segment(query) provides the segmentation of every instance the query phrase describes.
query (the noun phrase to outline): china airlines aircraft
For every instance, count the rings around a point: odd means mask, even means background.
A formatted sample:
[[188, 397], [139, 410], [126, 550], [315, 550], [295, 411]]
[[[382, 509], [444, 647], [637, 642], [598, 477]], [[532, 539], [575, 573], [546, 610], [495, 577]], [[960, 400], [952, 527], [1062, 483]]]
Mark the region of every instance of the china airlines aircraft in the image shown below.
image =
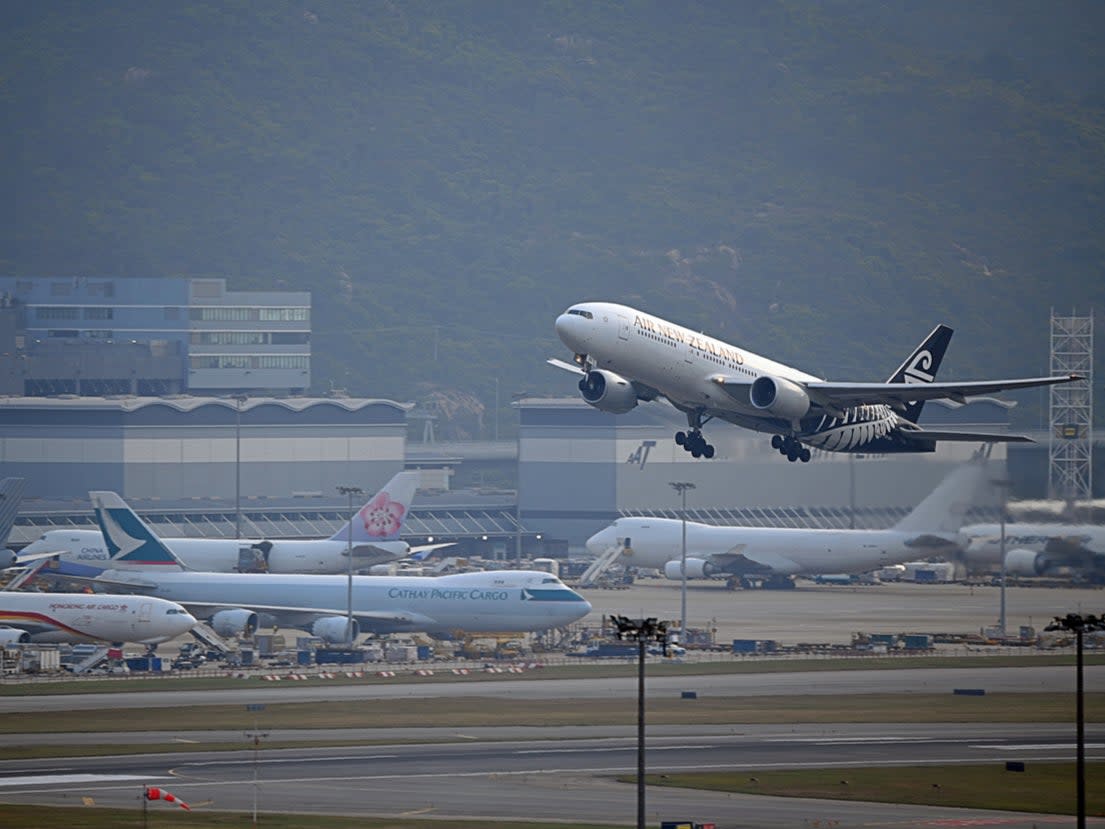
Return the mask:
[[[350, 543], [350, 522], [346, 523], [328, 539], [279, 539], [275, 540], [192, 538], [167, 538], [162, 541], [190, 568], [212, 572], [343, 573], [348, 569], [348, 551]], [[417, 487], [418, 471], [400, 471], [357, 512], [352, 528], [354, 567], [358, 569], [448, 545], [442, 544], [413, 547], [399, 538]], [[57, 572], [91, 576], [92, 568], [102, 569], [111, 566], [108, 546], [99, 530], [62, 529], [48, 531], [21, 551], [15, 564], [25, 565], [45, 556], [58, 555], [61, 566]]]
[[924, 429], [916, 422], [926, 399], [950, 399], [962, 403], [969, 397], [1080, 380], [1078, 375], [987, 381], [936, 382], [935, 377], [953, 330], [940, 324], [885, 383], [827, 381], [630, 307], [606, 302], [587, 302], [570, 306], [554, 323], [558, 336], [574, 355], [573, 363], [551, 358], [548, 363], [581, 376], [578, 385], [584, 401], [603, 411], [622, 415], [640, 402], [664, 398], [686, 415], [689, 431], [675, 433], [675, 441], [695, 457], [714, 457], [714, 447], [702, 436], [702, 427], [715, 417], [745, 428], [773, 434], [771, 445], [791, 461], [810, 461], [810, 447], [837, 452], [893, 453], [932, 452], [939, 441], [1032, 442], [1025, 436]]

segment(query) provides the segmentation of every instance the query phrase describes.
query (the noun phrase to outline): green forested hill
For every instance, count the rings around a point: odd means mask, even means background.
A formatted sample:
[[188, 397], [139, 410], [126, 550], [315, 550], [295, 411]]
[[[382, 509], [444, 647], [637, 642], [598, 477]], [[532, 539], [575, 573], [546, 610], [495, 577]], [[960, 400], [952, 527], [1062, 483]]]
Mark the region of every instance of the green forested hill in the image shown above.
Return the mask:
[[880, 380], [938, 320], [958, 329], [944, 371], [952, 378], [1045, 373], [1050, 311], [1105, 306], [1105, 46], [1105, 6], [1095, 2], [842, 2], [522, 2], [425, 0], [235, 3], [209, 2], [11, 2], [0, 9], [0, 102], [5, 200], [0, 228], [0, 273], [227, 276], [233, 289], [270, 287], [313, 291], [316, 390], [342, 385], [357, 394], [423, 401], [432, 391], [465, 392], [486, 405], [520, 391], [570, 393], [572, 380], [542, 363], [561, 352], [551, 322], [565, 306], [580, 299], [621, 299], [820, 373]]

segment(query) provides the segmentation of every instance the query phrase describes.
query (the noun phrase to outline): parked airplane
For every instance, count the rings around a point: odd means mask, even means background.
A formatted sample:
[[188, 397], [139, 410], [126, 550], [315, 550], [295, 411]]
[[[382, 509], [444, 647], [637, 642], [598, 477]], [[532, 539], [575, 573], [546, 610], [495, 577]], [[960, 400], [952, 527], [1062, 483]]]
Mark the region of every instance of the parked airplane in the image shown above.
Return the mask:
[[548, 363], [581, 375], [578, 385], [584, 401], [603, 411], [622, 415], [640, 402], [664, 398], [686, 415], [689, 432], [677, 432], [674, 439], [695, 457], [713, 458], [715, 451], [702, 435], [702, 427], [715, 417], [749, 429], [772, 433], [772, 446], [791, 461], [811, 459], [810, 447], [839, 452], [932, 452], [937, 441], [1024, 442], [1023, 436], [923, 429], [916, 421], [926, 400], [947, 398], [962, 403], [967, 397], [1074, 381], [1079, 375], [991, 381], [935, 382], [935, 376], [953, 331], [940, 324], [885, 383], [827, 381], [627, 306], [604, 302], [587, 302], [571, 306], [555, 320], [556, 333], [575, 355], [573, 364], [552, 358]]
[[25, 485], [25, 479], [8, 477], [0, 481], [0, 570], [11, 566], [16, 558], [16, 554], [6, 547], [7, 541], [12, 529], [20, 507]]
[[[889, 530], [842, 530], [708, 525], [686, 521], [687, 578], [699, 578], [727, 574], [747, 586], [759, 585], [790, 587], [792, 575], [857, 574], [913, 559], [955, 554], [964, 540], [958, 534], [968, 507], [990, 484], [985, 457], [978, 456], [952, 471], [916, 508]], [[683, 523], [681, 519], [642, 517], [622, 517], [587, 540], [587, 549], [599, 556], [613, 548], [621, 552], [623, 565], [663, 570], [668, 579], [682, 579]]]
[[[1060, 569], [1072, 569], [1091, 581], [1105, 583], [1105, 526], [1089, 525], [1006, 523], [1005, 528], [1005, 569], [1007, 574], [1031, 576], [1044, 575]], [[962, 557], [968, 572], [999, 569], [1001, 565], [1002, 529], [1001, 524], [975, 524], [963, 527], [962, 533], [967, 540]]]
[[[408, 577], [219, 573], [201, 572], [187, 569], [115, 492], [92, 492], [97, 517], [112, 555], [111, 568], [91, 583], [145, 593], [179, 601], [223, 636], [236, 635], [262, 624], [276, 624], [304, 629], [330, 643], [348, 643], [360, 633], [424, 632], [428, 633], [534, 631], [564, 626], [586, 615], [592, 606], [550, 573], [533, 571], [493, 571], [464, 573], [437, 577]], [[350, 633], [347, 616], [352, 601], [353, 629]]]
[[184, 634], [196, 624], [196, 619], [176, 602], [146, 596], [68, 593], [36, 593], [0, 590], [0, 644], [29, 642], [52, 643], [120, 642], [157, 644]]
[[[414, 553], [449, 545], [442, 544], [413, 547], [399, 538], [417, 487], [418, 471], [400, 471], [356, 513], [351, 535], [348, 521], [328, 539], [288, 539], [264, 540], [197, 538], [167, 538], [162, 540], [189, 569], [217, 572], [342, 573], [349, 569], [348, 549], [352, 540], [355, 569], [406, 557]], [[108, 547], [100, 530], [59, 529], [48, 531], [21, 551], [16, 564], [26, 564], [40, 557], [58, 554], [62, 563], [103, 568], [111, 566]], [[74, 568], [67, 571], [78, 575], [89, 575], [87, 571]]]

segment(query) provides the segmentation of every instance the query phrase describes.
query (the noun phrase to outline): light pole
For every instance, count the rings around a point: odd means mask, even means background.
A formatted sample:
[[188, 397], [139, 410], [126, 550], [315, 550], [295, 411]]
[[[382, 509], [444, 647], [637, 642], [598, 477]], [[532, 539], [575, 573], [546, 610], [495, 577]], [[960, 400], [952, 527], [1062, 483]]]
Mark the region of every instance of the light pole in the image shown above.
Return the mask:
[[610, 621], [615, 625], [617, 639], [622, 640], [635, 640], [638, 644], [638, 711], [637, 804], [637, 829], [645, 829], [645, 664], [646, 644], [651, 641], [661, 643], [666, 656], [668, 648], [667, 622], [659, 622], [654, 618], [632, 620], [623, 616], [610, 616]]
[[253, 742], [253, 800], [252, 823], [255, 827], [258, 822], [258, 802], [259, 776], [258, 772], [259, 760], [258, 754], [261, 738], [269, 735], [259, 732], [257, 718], [257, 714], [265, 709], [265, 704], [247, 704], [245, 709], [253, 713], [253, 732], [250, 736]]
[[348, 644], [352, 646], [354, 641], [353, 614], [353, 546], [352, 542], [353, 528], [353, 522], [356, 517], [353, 511], [353, 496], [363, 494], [361, 487], [339, 485], [337, 488], [340, 493], [348, 496], [348, 543], [347, 547], [348, 565], [347, 596], [347, 626], [346, 635]]
[[1061, 630], [1074, 632], [1076, 636], [1076, 736], [1077, 746], [1076, 769], [1077, 801], [1077, 829], [1086, 829], [1085, 770], [1085, 756], [1083, 683], [1083, 632], [1105, 631], [1105, 615], [1100, 616], [1073, 614], [1069, 614], [1064, 617], [1055, 617], [1054, 621], [1044, 629], [1048, 631]]
[[995, 479], [990, 482], [1001, 490], [1000, 507], [1000, 533], [999, 544], [1000, 566], [1000, 596], [999, 627], [1002, 639], [1006, 638], [1006, 583], [1007, 579], [1006, 560], [1006, 518], [1008, 499], [1008, 491], [1013, 482], [1008, 479]]
[[685, 645], [686, 639], [687, 611], [687, 581], [686, 558], [687, 553], [686, 536], [686, 491], [697, 488], [693, 482], [668, 482], [680, 495], [682, 500], [681, 514], [682, 524], [681, 578], [681, 602], [680, 635], [681, 642]]
[[244, 394], [236, 394], [231, 397], [235, 402], [236, 419], [235, 440], [236, 451], [235, 478], [236, 508], [235, 512], [236, 518], [236, 538], [241, 539], [241, 518], [240, 495], [241, 490], [240, 483], [241, 479], [240, 472], [240, 437], [242, 404], [249, 398]]

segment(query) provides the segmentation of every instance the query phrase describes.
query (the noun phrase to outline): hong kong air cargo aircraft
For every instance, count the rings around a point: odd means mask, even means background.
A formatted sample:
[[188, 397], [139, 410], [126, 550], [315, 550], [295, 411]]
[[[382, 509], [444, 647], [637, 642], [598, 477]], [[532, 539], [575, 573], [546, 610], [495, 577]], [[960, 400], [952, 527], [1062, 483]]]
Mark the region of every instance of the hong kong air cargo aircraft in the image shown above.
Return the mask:
[[[956, 555], [965, 542], [959, 531], [969, 507], [993, 484], [984, 451], [956, 468], [915, 508], [892, 528], [881, 530], [820, 529], [714, 525], [686, 521], [686, 578], [701, 578], [726, 575], [747, 585], [764, 584], [788, 587], [792, 576], [831, 573], [859, 574], [912, 559]], [[587, 540], [587, 548], [597, 555], [609, 554], [624, 565], [662, 570], [668, 579], [683, 579], [683, 523], [681, 519], [630, 516], [620, 518]]]
[[[278, 539], [274, 540], [203, 538], [167, 538], [162, 540], [188, 568], [214, 572], [343, 573], [349, 569], [348, 550], [352, 542], [354, 568], [358, 569], [398, 559], [446, 545], [440, 544], [413, 547], [399, 538], [417, 487], [418, 471], [400, 471], [358, 511], [352, 523], [347, 522], [328, 539]], [[28, 564], [41, 557], [57, 555], [62, 566], [56, 570], [78, 575], [91, 574], [85, 567], [104, 568], [110, 565], [108, 547], [100, 530], [59, 529], [48, 531], [21, 551], [16, 565]]]
[[[143, 593], [177, 601], [224, 636], [239, 635], [263, 625], [277, 624], [306, 630], [330, 643], [348, 643], [362, 632], [529, 632], [564, 626], [589, 614], [592, 605], [547, 571], [480, 571], [436, 577], [309, 575], [199, 572], [187, 569], [115, 492], [92, 492], [92, 503], [112, 556], [111, 567], [90, 582], [111, 589]], [[351, 600], [353, 625], [347, 624]]]
[[916, 423], [925, 400], [942, 399], [964, 402], [966, 398], [1083, 379], [1076, 375], [989, 381], [936, 382], [935, 377], [953, 330], [940, 324], [884, 383], [827, 381], [630, 307], [606, 302], [587, 302], [570, 306], [554, 323], [558, 336], [574, 355], [574, 363], [551, 358], [548, 363], [581, 375], [578, 386], [584, 400], [600, 410], [616, 414], [626, 413], [640, 402], [664, 398], [686, 415], [689, 431], [676, 433], [675, 441], [695, 457], [714, 457], [714, 447], [703, 438], [702, 427], [714, 418], [773, 435], [772, 446], [791, 461], [810, 461], [810, 446], [827, 451], [877, 453], [932, 452], [937, 441], [1031, 442], [1023, 436], [924, 429]]
[[35, 593], [0, 590], [0, 643], [40, 642], [45, 643], [123, 642], [153, 644], [164, 642], [188, 632], [196, 623], [196, 619], [176, 602], [150, 597], [129, 595], [54, 593]]

